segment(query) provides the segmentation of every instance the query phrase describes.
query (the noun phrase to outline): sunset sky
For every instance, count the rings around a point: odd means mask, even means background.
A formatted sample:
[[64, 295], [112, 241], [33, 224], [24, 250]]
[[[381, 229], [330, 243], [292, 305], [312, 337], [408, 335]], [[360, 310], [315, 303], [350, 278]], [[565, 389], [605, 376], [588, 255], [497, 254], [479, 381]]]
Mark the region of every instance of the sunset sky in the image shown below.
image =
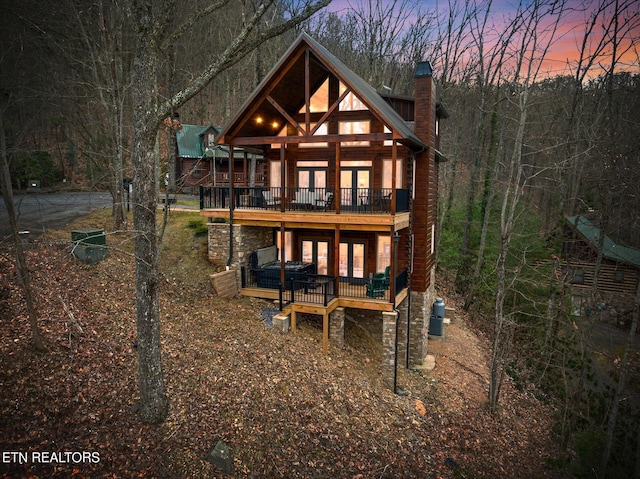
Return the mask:
[[[541, 71], [546, 75], [551, 76], [564, 73], [569, 73], [570, 69], [574, 69], [587, 25], [591, 17], [597, 10], [600, 2], [589, 0], [567, 0], [565, 13], [553, 43], [547, 55]], [[621, 15], [617, 17], [622, 37], [618, 51], [621, 56], [617, 69], [640, 73], [639, 59], [640, 53], [640, 2], [628, 0], [620, 0], [619, 4], [626, 7]], [[491, 17], [496, 30], [507, 23], [517, 10], [518, 0], [493, 0], [490, 7], [494, 13]], [[446, 17], [450, 3], [462, 5], [464, 0], [396, 0], [397, 5], [408, 2], [419, 6], [421, 10], [437, 14], [439, 18]], [[362, 9], [370, 3], [375, 4], [379, 0], [333, 0], [328, 9], [333, 12], [344, 13], [350, 8]], [[605, 33], [603, 25], [611, 22], [614, 18], [611, 7], [599, 19], [587, 48], [588, 52], [593, 51]], [[611, 62], [611, 49], [607, 49], [599, 59], [591, 75], [599, 75]], [[393, 0], [381, 0], [385, 6], [393, 4]], [[487, 1], [475, 3], [479, 5], [487, 5]], [[433, 59], [434, 67], [438, 60]]]

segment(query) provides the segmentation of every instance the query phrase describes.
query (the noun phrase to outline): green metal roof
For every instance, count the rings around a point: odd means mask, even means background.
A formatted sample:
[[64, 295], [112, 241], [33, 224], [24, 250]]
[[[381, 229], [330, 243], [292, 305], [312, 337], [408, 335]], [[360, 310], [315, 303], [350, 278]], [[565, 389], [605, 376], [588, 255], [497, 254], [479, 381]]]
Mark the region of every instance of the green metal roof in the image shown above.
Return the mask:
[[[640, 268], [640, 250], [618, 245], [612, 241], [609, 237], [605, 235], [602, 244], [602, 255], [607, 259], [632, 265]], [[590, 220], [583, 216], [578, 215], [566, 218], [566, 220], [579, 234], [586, 241], [597, 251], [600, 246], [601, 229], [592, 224]]]
[[176, 131], [176, 136], [178, 151], [178, 156], [184, 158], [202, 158], [204, 154], [203, 143], [203, 133], [212, 127], [210, 126], [203, 127], [202, 126], [182, 124], [182, 128]]
[[[176, 137], [178, 152], [178, 156], [182, 158], [201, 158], [205, 155], [204, 140], [204, 133], [213, 128], [214, 132], [217, 133], [218, 129], [212, 126], [206, 126], [206, 127], [195, 125], [181, 124], [182, 128], [176, 131]], [[218, 159], [229, 159], [229, 147], [218, 145], [212, 148], [214, 157]], [[234, 147], [234, 155], [235, 159], [244, 157], [244, 148]], [[252, 153], [247, 153], [248, 158], [256, 157], [260, 158], [263, 156]]]

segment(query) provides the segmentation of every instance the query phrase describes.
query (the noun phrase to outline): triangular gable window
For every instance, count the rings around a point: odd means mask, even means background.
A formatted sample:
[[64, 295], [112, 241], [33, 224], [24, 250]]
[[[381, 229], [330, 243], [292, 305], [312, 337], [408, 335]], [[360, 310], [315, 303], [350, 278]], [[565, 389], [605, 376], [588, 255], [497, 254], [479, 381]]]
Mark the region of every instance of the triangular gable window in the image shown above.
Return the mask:
[[[356, 95], [355, 96], [351, 90], [340, 103], [339, 108], [340, 111], [359, 111], [368, 110], [364, 103]], [[348, 89], [341, 81], [339, 87], [340, 88], [339, 92], [340, 96]]]
[[[312, 142], [310, 143], [300, 143], [299, 146], [300, 148], [311, 147], [318, 147], [316, 148], [328, 147], [328, 142]], [[327, 123], [324, 123], [318, 127], [314, 134], [315, 135], [328, 135], [328, 127]], [[312, 130], [316, 127], [316, 123], [311, 123], [310, 126]]]
[[[327, 78], [319, 88], [311, 95], [310, 102], [310, 113], [325, 113], [328, 109], [329, 85], [329, 79]], [[302, 114], [306, 112], [306, 104], [302, 106], [299, 112]]]

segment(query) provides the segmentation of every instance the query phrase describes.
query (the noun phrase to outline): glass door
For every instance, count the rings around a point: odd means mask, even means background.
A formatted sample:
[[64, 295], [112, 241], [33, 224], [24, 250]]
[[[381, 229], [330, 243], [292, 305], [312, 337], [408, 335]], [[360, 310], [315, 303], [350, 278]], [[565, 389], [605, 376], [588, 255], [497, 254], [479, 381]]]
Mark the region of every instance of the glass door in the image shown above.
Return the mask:
[[307, 188], [311, 191], [315, 191], [317, 189], [323, 190], [326, 189], [326, 185], [327, 173], [326, 169], [311, 169], [306, 168], [304, 169], [298, 169], [298, 188]]
[[371, 170], [369, 169], [345, 168], [347, 169], [341, 169], [340, 174], [341, 198], [341, 206], [353, 209], [358, 206], [367, 205], [369, 201], [369, 194]]
[[341, 277], [356, 278], [361, 279], [365, 277], [365, 243], [349, 242], [342, 242], [339, 247], [339, 274]]
[[329, 270], [328, 268], [329, 262], [329, 241], [313, 240], [302, 240], [302, 262], [307, 263], [315, 263], [317, 266], [317, 274], [323, 275], [327, 275]]

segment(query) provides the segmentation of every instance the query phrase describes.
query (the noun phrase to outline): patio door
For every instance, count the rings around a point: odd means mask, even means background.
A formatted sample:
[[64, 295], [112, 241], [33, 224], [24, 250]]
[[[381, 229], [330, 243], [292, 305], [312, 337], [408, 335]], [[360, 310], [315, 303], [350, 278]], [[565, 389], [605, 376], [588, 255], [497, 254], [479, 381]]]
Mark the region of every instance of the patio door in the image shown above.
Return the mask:
[[341, 242], [339, 248], [339, 276], [342, 277], [365, 279], [365, 244], [357, 242]]
[[298, 188], [309, 189], [309, 191], [314, 191], [318, 189], [324, 192], [327, 185], [327, 172], [326, 168], [298, 168]]
[[322, 275], [327, 275], [329, 270], [328, 268], [329, 262], [329, 242], [327, 241], [309, 239], [302, 241], [301, 256], [302, 262], [307, 263], [315, 263], [317, 266], [317, 274]]
[[345, 168], [340, 170], [341, 202], [341, 206], [348, 207], [354, 207], [367, 203], [369, 193], [371, 172], [371, 168]]

